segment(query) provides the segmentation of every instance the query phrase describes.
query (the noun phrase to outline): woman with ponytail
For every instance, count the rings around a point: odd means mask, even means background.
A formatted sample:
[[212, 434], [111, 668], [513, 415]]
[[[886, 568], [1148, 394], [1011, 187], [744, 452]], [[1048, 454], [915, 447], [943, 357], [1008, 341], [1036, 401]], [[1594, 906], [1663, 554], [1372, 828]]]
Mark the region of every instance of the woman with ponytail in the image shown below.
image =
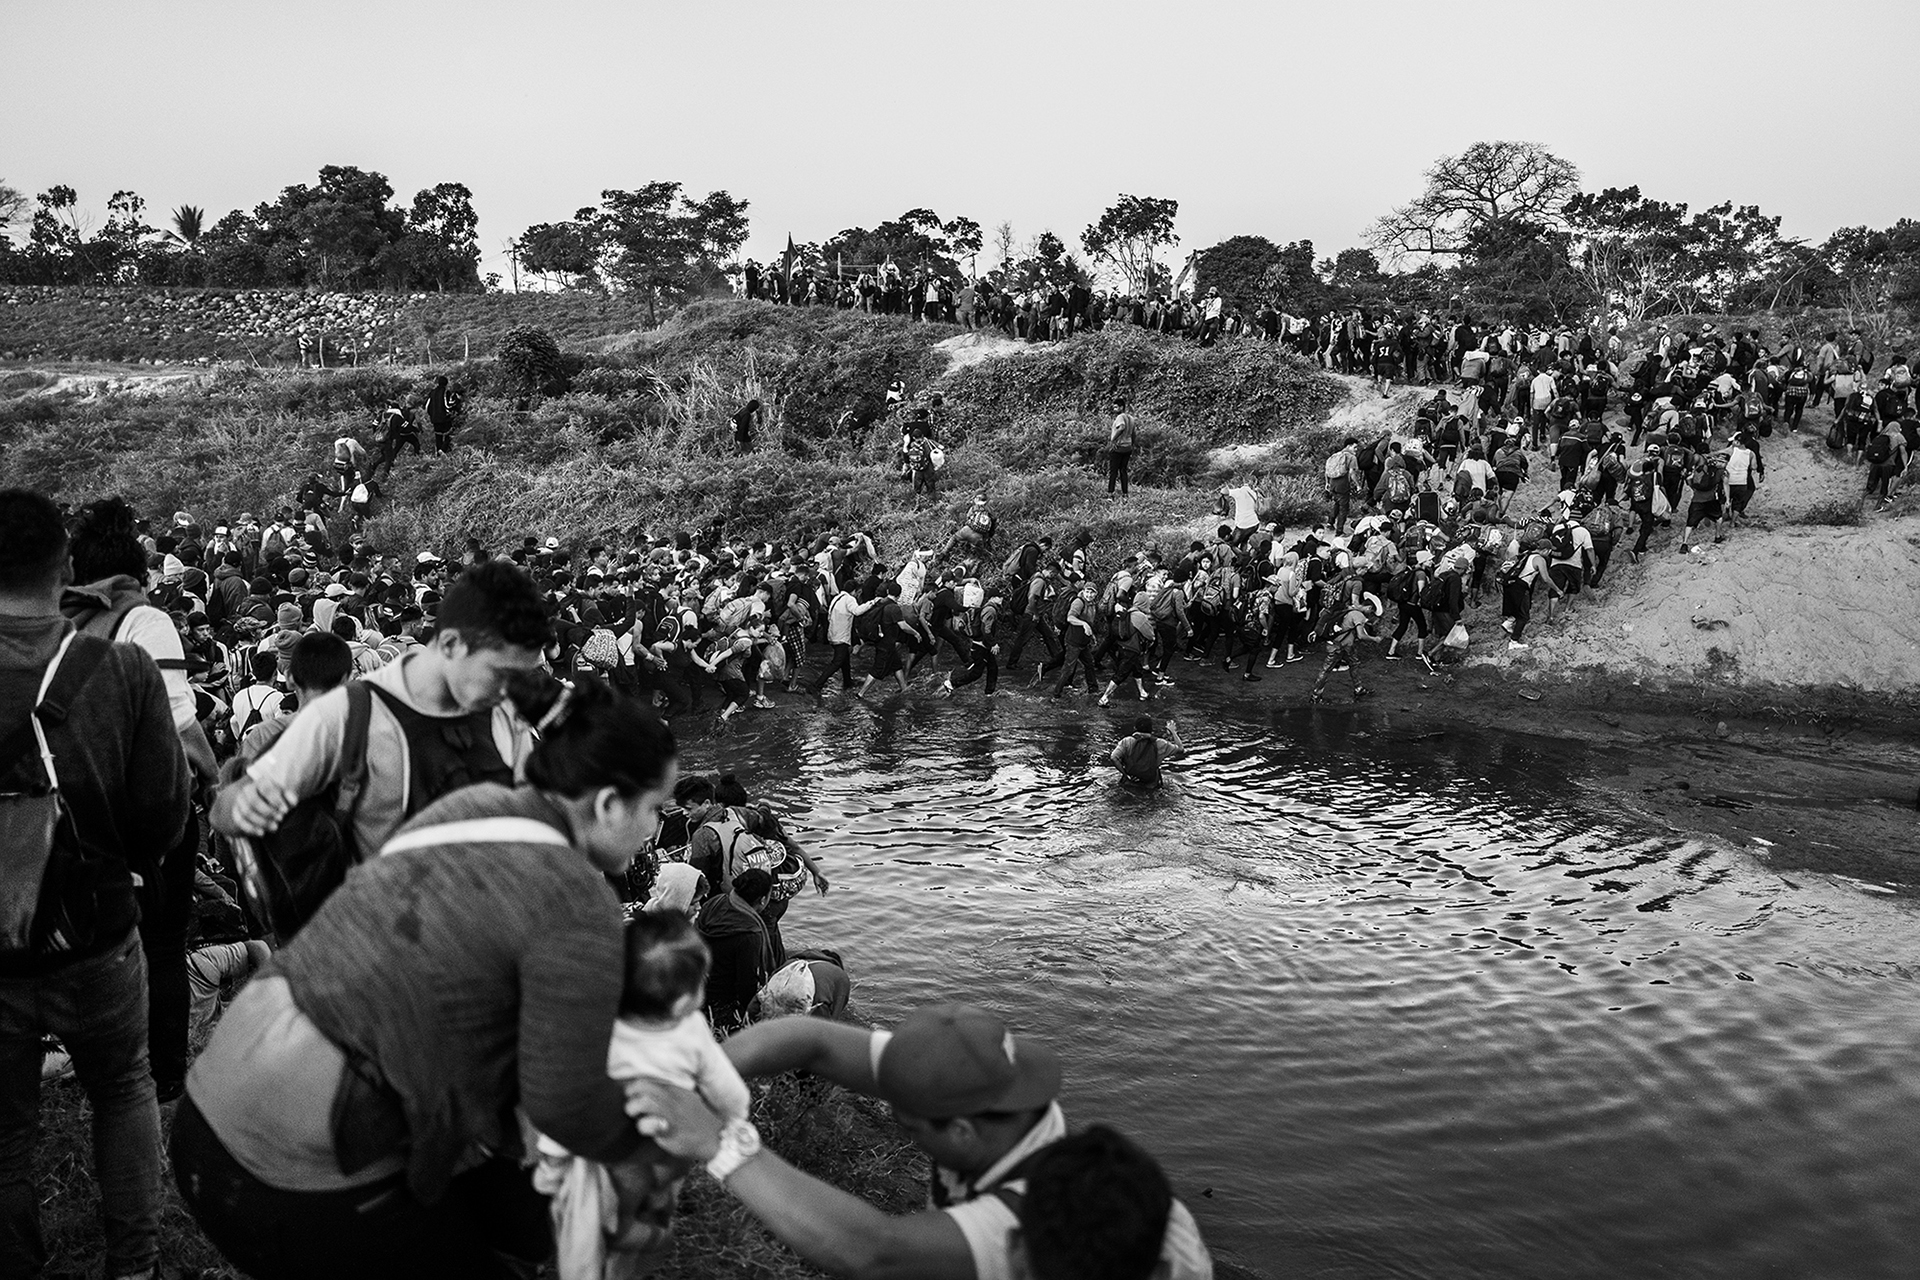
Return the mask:
[[588, 677], [566, 686], [537, 671], [510, 676], [507, 696], [540, 734], [519, 789], [488, 783], [450, 793], [403, 826], [375, 859], [356, 867], [288, 947], [235, 1000], [193, 1070], [171, 1140], [176, 1179], [203, 1230], [235, 1266], [260, 1280], [327, 1276], [514, 1275], [499, 1254], [537, 1261], [553, 1249], [545, 1199], [534, 1192], [522, 1164], [516, 1112], [573, 1152], [604, 1163], [628, 1160], [642, 1144], [606, 1071], [610, 1032], [620, 1009], [624, 953], [620, 902], [611, 885], [654, 831], [677, 776], [675, 740], [652, 713]]

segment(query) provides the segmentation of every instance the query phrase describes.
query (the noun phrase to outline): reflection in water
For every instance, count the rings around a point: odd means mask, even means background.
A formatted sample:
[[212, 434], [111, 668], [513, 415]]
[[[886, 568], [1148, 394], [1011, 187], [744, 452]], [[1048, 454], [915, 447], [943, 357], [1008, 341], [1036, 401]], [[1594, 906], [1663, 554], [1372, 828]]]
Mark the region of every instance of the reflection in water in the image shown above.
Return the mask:
[[1157, 1150], [1213, 1241], [1277, 1276], [1912, 1275], [1920, 1266], [1920, 1057], [1910, 909], [1817, 882], [1791, 886], [1740, 854], [1637, 827], [1579, 784], [1590, 770], [1578, 746], [1478, 731], [1412, 739], [1389, 718], [1295, 712], [1182, 724], [1195, 751], [1157, 795], [1122, 792], [1098, 766], [1123, 720], [1074, 719], [1014, 698], [992, 705], [906, 703], [752, 722], [695, 751], [690, 765], [719, 760], [789, 812], [834, 877], [832, 896], [795, 902], [788, 940], [834, 944], [847, 954], [863, 1010], [884, 1021], [925, 1000], [967, 998], [991, 1005], [1064, 1051], [1069, 1114], [1113, 1121]]

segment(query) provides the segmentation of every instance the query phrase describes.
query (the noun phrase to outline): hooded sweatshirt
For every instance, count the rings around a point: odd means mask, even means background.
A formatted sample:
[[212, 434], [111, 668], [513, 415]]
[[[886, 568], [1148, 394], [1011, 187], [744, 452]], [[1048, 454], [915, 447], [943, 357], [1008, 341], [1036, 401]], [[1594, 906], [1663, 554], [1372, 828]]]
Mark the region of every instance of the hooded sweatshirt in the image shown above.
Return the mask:
[[[146, 652], [128, 644], [111, 645], [75, 698], [66, 719], [46, 728], [59, 782], [88, 860], [68, 884], [64, 902], [70, 912], [92, 916], [92, 945], [50, 957], [0, 957], [0, 977], [45, 972], [105, 951], [125, 937], [137, 920], [132, 874], [151, 878], [165, 853], [178, 843], [189, 813], [189, 776], [160, 672]], [[46, 667], [71, 625], [57, 614], [40, 617], [0, 616], [0, 734], [26, 722]], [[104, 642], [81, 636], [67, 655], [70, 662], [83, 646]]]
[[698, 915], [697, 926], [713, 957], [707, 987], [708, 1009], [716, 1026], [731, 1026], [744, 1020], [748, 1008], [767, 978], [776, 970], [777, 962], [767, 928], [758, 913], [741, 905], [733, 894], [718, 894], [706, 903]]

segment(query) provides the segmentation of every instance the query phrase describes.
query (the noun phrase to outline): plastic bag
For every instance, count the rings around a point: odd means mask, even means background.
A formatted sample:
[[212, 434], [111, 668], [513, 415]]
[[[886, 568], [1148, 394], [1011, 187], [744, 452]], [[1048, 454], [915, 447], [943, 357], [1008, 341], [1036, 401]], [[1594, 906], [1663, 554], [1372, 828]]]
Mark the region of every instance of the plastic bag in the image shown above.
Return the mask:
[[1469, 647], [1469, 633], [1464, 623], [1456, 622], [1442, 642], [1443, 647], [1464, 651]]

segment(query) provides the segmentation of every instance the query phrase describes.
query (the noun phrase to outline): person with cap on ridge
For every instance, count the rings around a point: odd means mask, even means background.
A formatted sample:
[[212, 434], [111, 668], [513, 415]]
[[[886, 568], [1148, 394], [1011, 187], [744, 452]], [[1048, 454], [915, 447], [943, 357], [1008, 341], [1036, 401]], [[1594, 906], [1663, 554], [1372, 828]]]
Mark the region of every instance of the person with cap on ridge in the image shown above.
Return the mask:
[[[805, 1069], [835, 1084], [888, 1102], [904, 1133], [934, 1161], [930, 1209], [893, 1217], [795, 1168], [763, 1147], [750, 1121], [724, 1119], [693, 1093], [646, 1080], [629, 1086], [628, 1112], [638, 1117], [640, 1130], [678, 1158], [698, 1160], [781, 1241], [831, 1274], [861, 1278], [909, 1276], [938, 1280], [1007, 1280], [1026, 1273], [1021, 1229], [1028, 1173], [1045, 1152], [1068, 1137], [1067, 1123], [1057, 1100], [1062, 1074], [1057, 1055], [1037, 1041], [1015, 1036], [997, 1016], [977, 1006], [955, 1002], [916, 1010], [889, 1033], [799, 1015], [760, 1023], [731, 1036], [723, 1047], [746, 1079]], [[1176, 1200], [1167, 1214], [1156, 1275], [1172, 1280], [1209, 1280], [1214, 1269], [1191, 1213]]]

